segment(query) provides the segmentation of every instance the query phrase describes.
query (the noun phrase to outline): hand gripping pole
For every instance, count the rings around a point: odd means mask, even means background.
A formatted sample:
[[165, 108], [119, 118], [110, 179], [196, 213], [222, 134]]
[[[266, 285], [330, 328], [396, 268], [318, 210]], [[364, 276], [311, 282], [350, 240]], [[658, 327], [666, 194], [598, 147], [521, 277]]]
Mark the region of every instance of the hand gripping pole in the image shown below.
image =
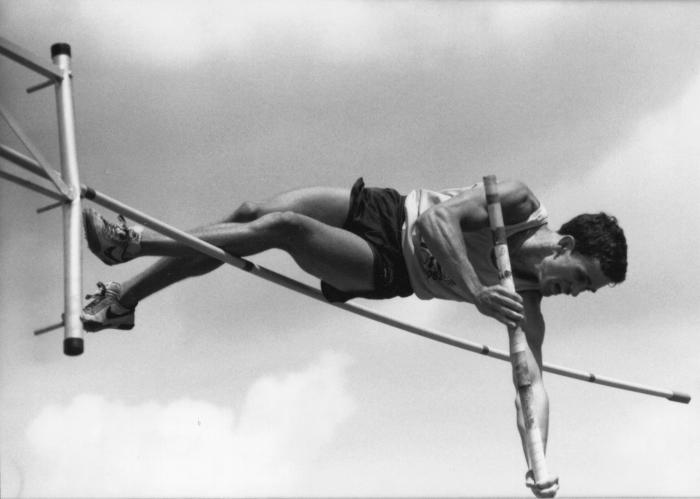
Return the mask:
[[[543, 439], [533, 409], [533, 392], [531, 384], [531, 379], [526, 359], [527, 339], [522, 328], [508, 328], [511, 364], [521, 406], [526, 434], [525, 443], [529, 464], [533, 471], [536, 484], [545, 482], [548, 478]], [[496, 261], [499, 272], [500, 283], [514, 293], [515, 287], [511, 269], [501, 205], [496, 177], [491, 175], [483, 178], [491, 230], [493, 238]]]

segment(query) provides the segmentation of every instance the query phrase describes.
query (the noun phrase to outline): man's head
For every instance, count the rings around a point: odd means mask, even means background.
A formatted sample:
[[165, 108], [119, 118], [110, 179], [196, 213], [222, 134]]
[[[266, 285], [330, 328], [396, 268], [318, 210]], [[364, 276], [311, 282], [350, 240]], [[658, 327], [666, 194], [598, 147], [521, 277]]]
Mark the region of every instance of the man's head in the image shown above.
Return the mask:
[[616, 218], [601, 212], [597, 214], [582, 214], [563, 224], [558, 234], [572, 236], [575, 241], [575, 250], [582, 255], [598, 260], [602, 271], [609, 279], [611, 283], [621, 283], [625, 279], [627, 267], [627, 244], [623, 231], [618, 224]]
[[563, 225], [558, 232], [560, 236], [557, 250], [552, 256], [545, 259], [540, 272], [540, 281], [543, 294], [552, 295], [562, 293], [576, 295], [582, 291], [589, 290], [594, 292], [604, 285], [620, 283], [625, 280], [627, 265], [627, 246], [625, 237], [615, 218], [604, 213], [579, 215]]

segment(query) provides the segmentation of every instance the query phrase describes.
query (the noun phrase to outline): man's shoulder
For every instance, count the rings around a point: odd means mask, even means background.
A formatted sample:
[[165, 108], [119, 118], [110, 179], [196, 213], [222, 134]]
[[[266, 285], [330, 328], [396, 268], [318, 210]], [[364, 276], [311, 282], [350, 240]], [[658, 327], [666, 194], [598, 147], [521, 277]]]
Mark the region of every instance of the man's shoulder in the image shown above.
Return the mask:
[[531, 189], [523, 181], [517, 180], [506, 180], [500, 185], [501, 200], [506, 224], [510, 225], [522, 222], [528, 219], [540, 206], [540, 202]]

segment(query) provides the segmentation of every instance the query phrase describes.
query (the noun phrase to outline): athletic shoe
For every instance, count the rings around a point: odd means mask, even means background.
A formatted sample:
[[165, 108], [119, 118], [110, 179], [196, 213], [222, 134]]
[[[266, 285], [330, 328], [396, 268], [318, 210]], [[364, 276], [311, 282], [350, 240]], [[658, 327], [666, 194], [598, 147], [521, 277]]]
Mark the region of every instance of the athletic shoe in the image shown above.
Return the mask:
[[83, 225], [89, 249], [105, 263], [111, 265], [128, 261], [137, 256], [140, 251], [141, 234], [144, 228], [140, 226], [128, 227], [123, 216], [119, 215], [117, 224], [108, 221], [95, 210], [87, 207], [83, 212]]
[[98, 291], [91, 295], [87, 295], [86, 299], [93, 300], [84, 307], [80, 316], [84, 329], [89, 332], [96, 332], [108, 328], [126, 330], [131, 330], [134, 326], [134, 308], [130, 309], [121, 305], [119, 301], [121, 294], [121, 284], [116, 282], [106, 282], [108, 283], [97, 282]]

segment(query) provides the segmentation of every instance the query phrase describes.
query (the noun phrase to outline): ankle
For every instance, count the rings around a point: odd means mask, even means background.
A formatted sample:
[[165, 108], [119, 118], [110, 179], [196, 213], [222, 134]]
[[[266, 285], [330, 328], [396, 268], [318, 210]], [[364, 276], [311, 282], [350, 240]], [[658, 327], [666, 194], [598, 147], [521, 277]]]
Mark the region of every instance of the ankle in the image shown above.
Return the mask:
[[[115, 312], [124, 312], [134, 310], [138, 304], [138, 301], [126, 295], [119, 298], [114, 304]], [[124, 310], [118, 310], [122, 308]]]

